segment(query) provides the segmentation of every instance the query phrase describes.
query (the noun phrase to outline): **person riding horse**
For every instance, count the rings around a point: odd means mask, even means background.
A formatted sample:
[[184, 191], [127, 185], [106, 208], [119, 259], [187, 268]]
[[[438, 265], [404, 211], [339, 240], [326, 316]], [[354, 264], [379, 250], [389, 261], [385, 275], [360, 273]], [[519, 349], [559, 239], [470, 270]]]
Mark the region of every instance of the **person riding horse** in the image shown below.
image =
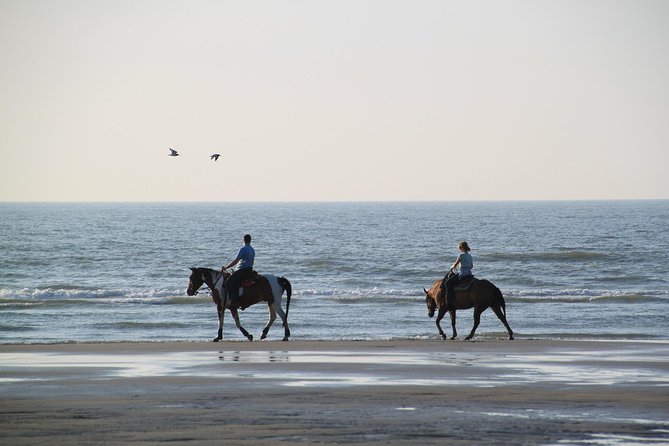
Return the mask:
[[[458, 247], [461, 253], [451, 267], [449, 271], [442, 280], [441, 289], [446, 291], [447, 307], [449, 311], [454, 311], [454, 293], [453, 288], [459, 283], [471, 277], [472, 276], [473, 262], [472, 256], [469, 253], [471, 250], [467, 242], [464, 241], [460, 243]], [[458, 273], [453, 272], [459, 265], [460, 269]]]
[[247, 275], [252, 272], [253, 264], [254, 264], [255, 252], [251, 244], [251, 235], [247, 234], [243, 237], [244, 244], [240, 249], [235, 259], [226, 266], [222, 267], [222, 272], [238, 264], [238, 266], [235, 272], [226, 280], [225, 287], [231, 302], [231, 306], [235, 307], [238, 305], [239, 297], [239, 289], [240, 285]]

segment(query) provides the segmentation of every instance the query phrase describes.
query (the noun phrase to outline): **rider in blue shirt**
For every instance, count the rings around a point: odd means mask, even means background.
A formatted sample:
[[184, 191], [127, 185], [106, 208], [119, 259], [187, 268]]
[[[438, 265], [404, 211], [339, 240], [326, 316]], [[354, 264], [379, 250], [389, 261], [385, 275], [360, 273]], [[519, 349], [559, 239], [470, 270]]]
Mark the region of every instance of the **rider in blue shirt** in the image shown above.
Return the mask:
[[[450, 271], [444, 278], [442, 282], [442, 289], [446, 288], [447, 294], [447, 303], [449, 312], [454, 310], [454, 295], [453, 288], [464, 279], [472, 275], [473, 263], [472, 257], [469, 253], [470, 249], [467, 242], [463, 240], [458, 247], [461, 253], [451, 267]], [[460, 265], [460, 269], [458, 273], [454, 273], [454, 269], [458, 267]]]
[[238, 264], [236, 271], [229, 277], [225, 283], [225, 287], [231, 300], [231, 306], [237, 306], [237, 302], [239, 299], [239, 286], [248, 273], [252, 271], [255, 256], [255, 252], [251, 244], [251, 236], [247, 233], [244, 237], [244, 246], [241, 247], [235, 259], [221, 269], [225, 270]]

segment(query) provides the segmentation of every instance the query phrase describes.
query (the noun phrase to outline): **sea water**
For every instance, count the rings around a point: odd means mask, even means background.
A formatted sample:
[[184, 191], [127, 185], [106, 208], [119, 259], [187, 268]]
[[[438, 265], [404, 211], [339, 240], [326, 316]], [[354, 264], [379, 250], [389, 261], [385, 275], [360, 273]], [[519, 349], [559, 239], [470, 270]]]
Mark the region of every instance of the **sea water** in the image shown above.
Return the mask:
[[[252, 234], [258, 272], [285, 276], [293, 286], [289, 318], [293, 340], [430, 339], [438, 337], [433, 319], [428, 319], [423, 290], [445, 274], [458, 254], [457, 243], [465, 239], [472, 248], [475, 276], [492, 281], [504, 294], [508, 319], [518, 338], [669, 340], [669, 201], [561, 201], [555, 202], [251, 203], [0, 203], [0, 343], [123, 342], [150, 341], [199, 341], [214, 338], [217, 327], [216, 309], [205, 290], [192, 298], [185, 295], [191, 266], [217, 269], [234, 259], [245, 233]], [[268, 318], [267, 306], [259, 304], [240, 313], [243, 325], [257, 337]], [[506, 331], [490, 309], [482, 317], [477, 339], [506, 338]], [[468, 334], [472, 324], [472, 310], [457, 311], [459, 335]], [[225, 339], [243, 341], [230, 316], [226, 318]], [[281, 339], [283, 330], [277, 321], [268, 338]], [[446, 318], [442, 324], [449, 334], [451, 325]]]

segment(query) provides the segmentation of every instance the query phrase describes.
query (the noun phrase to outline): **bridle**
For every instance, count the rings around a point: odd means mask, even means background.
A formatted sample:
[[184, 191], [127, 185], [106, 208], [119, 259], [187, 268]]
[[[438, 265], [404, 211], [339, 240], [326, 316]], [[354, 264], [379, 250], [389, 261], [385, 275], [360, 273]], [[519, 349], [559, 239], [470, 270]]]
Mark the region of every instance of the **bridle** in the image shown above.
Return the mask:
[[[208, 271], [202, 271], [200, 277], [203, 283], [195, 290], [193, 290], [193, 295], [197, 295], [201, 289], [202, 290], [212, 292], [212, 288], [209, 287], [206, 280], [205, 275]], [[212, 276], [211, 278], [213, 282], [213, 289], [215, 289], [220, 280], [225, 277], [221, 271], [218, 278], [214, 282]], [[209, 275], [214, 275], [211, 273], [217, 272], [213, 270], [209, 270]], [[201, 288], [204, 284], [205, 288]]]

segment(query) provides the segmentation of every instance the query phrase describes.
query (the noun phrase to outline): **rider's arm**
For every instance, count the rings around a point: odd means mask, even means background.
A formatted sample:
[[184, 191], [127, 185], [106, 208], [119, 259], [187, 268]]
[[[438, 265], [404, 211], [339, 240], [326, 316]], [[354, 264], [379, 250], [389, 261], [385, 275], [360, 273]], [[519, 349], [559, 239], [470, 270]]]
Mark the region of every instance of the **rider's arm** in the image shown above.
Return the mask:
[[460, 258], [458, 255], [458, 257], [451, 267], [451, 270], [454, 270], [460, 263]]
[[228, 264], [227, 266], [223, 267], [222, 266], [222, 270], [228, 269], [236, 265], [241, 259], [242, 258], [238, 256], [238, 257]]

